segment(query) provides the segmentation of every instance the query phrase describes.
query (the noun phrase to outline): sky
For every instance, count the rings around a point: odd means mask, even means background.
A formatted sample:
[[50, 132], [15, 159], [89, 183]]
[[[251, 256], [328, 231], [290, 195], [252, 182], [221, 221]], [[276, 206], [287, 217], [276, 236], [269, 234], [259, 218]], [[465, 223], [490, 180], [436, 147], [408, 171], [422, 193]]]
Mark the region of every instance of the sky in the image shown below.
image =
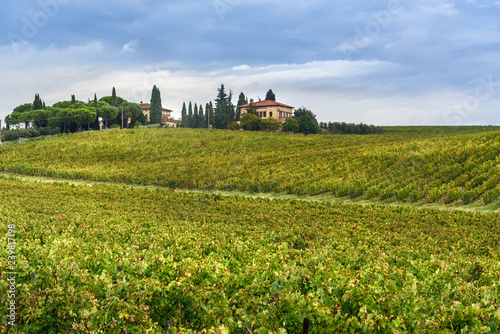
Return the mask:
[[114, 86], [118, 95], [130, 101], [149, 102], [153, 85], [160, 87], [163, 107], [174, 110], [173, 117], [180, 118], [182, 102], [204, 104], [214, 99], [221, 84], [233, 92], [235, 104], [241, 91], [250, 99], [264, 99], [267, 91], [272, 88], [278, 101], [298, 108], [304, 106], [316, 114], [319, 121], [350, 122], [380, 125], [500, 125], [500, 1], [494, 0], [386, 0], [382, 1], [340, 0], [168, 0], [107, 0], [3, 0], [0, 21], [0, 115], [2, 120], [18, 105], [32, 102], [37, 92], [47, 105], [70, 99], [72, 94], [82, 101], [110, 95]]

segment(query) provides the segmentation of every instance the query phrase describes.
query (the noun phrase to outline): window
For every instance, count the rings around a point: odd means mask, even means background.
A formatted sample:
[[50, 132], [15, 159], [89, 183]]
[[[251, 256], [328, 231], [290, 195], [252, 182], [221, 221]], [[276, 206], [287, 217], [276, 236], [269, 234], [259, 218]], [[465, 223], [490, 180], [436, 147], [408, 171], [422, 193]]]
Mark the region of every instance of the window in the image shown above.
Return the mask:
[[267, 112], [263, 112], [263, 117], [266, 118], [267, 116]]
[[271, 111], [269, 114], [269, 117], [273, 117], [273, 113]]

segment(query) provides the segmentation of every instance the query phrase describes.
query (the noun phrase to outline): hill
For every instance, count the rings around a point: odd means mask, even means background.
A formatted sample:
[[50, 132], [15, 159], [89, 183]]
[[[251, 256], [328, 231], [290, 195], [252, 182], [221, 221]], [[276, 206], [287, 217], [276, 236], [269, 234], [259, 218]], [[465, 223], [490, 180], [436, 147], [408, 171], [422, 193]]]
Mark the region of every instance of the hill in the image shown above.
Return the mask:
[[329, 193], [339, 197], [347, 196], [383, 201], [458, 203], [470, 203], [476, 201], [486, 204], [497, 201], [500, 195], [500, 131], [493, 127], [407, 127], [393, 128], [386, 135], [362, 136], [309, 136], [265, 133], [175, 129], [151, 129], [79, 133], [68, 136], [0, 148], [0, 169], [19, 173], [52, 176], [69, 179], [78, 178], [135, 184], [156, 184], [173, 188], [238, 190], [242, 191], [305, 194]]

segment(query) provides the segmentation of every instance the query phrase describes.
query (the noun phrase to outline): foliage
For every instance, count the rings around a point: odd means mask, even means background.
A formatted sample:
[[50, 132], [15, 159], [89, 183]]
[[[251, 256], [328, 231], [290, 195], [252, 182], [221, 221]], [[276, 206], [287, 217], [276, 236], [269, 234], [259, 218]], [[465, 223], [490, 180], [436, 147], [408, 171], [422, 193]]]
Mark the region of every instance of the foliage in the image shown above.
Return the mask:
[[20, 129], [2, 130], [2, 136], [1, 141], [4, 142], [17, 140], [21, 138], [32, 138], [57, 134], [61, 132], [61, 130], [59, 127], [55, 128], [51, 128], [45, 127], [47, 128], [42, 128], [36, 129], [38, 128], [26, 129]]
[[150, 119], [150, 123], [153, 124], [161, 124], [162, 120], [162, 108], [161, 95], [160, 91], [155, 84], [152, 91], [151, 100]]
[[225, 90], [225, 88], [222, 83], [221, 86], [218, 90], [215, 106], [213, 124], [215, 128], [220, 129], [225, 129], [229, 123], [231, 123], [235, 118], [235, 109], [232, 103], [232, 94], [231, 90], [228, 95]]
[[266, 93], [266, 97], [265, 100], [276, 101], [276, 99], [275, 95], [272, 90], [273, 89], [268, 89], [270, 90]]
[[291, 133], [295, 133], [299, 132], [299, 124], [297, 120], [293, 118], [287, 118], [283, 124], [282, 127], [282, 131], [284, 132]]
[[261, 118], [254, 114], [250, 113], [244, 113], [241, 118], [240, 125], [243, 130], [247, 130], [252, 131], [250, 127], [254, 127], [256, 123], [260, 124], [260, 122]]
[[294, 114], [294, 118], [298, 121], [299, 125], [299, 132], [307, 135], [310, 134], [317, 134], [319, 131], [319, 126], [316, 117], [316, 115], [312, 113], [312, 111], [304, 107], [302, 107], [295, 110]]
[[384, 132], [382, 127], [360, 123], [360, 124], [340, 122], [331, 122], [325, 123], [321, 122], [319, 125], [322, 130], [326, 133], [331, 134], [379, 134]]
[[232, 122], [232, 123], [228, 125], [227, 129], [230, 130], [238, 130], [240, 129], [240, 125], [236, 122]]
[[272, 131], [276, 131], [280, 129], [281, 129], [281, 124], [277, 119], [273, 118], [267, 118], [261, 120], [261, 125], [262, 129], [269, 132]]
[[42, 100], [40, 98], [39, 94], [37, 93], [36, 92], [33, 104], [33, 110], [37, 110], [44, 109], [43, 105], [44, 105]]
[[[497, 333], [500, 326], [498, 283], [499, 264], [498, 257], [500, 234], [498, 214], [477, 214], [371, 206], [313, 203], [291, 200], [250, 199], [209, 194], [163, 191], [107, 185], [75, 186], [66, 183], [46, 184], [0, 179], [2, 218], [0, 233], [7, 236], [8, 228], [15, 225], [17, 330], [24, 333], [77, 332], [136, 333], [188, 332], [221, 333], [295, 333], [301, 331], [305, 323], [309, 323], [309, 333], [403, 333]], [[0, 299], [6, 305], [8, 288], [7, 269], [0, 272]], [[7, 324], [4, 320], [0, 325], [0, 332], [8, 332]], [[7, 247], [2, 247], [0, 255], [7, 260]], [[105, 133], [122, 134], [126, 131]]]
[[[348, 196], [383, 201], [458, 204], [476, 202], [486, 204], [498, 201], [500, 194], [500, 131], [494, 127], [479, 127], [456, 133], [444, 127], [414, 134], [410, 132], [390, 133], [374, 136], [302, 136], [273, 133], [211, 131], [183, 129], [131, 131], [107, 133], [84, 133], [68, 137], [0, 148], [0, 168], [36, 169], [48, 173], [90, 173], [98, 177], [119, 179], [128, 183], [133, 179], [135, 183], [147, 184], [157, 182], [180, 188], [206, 184], [211, 186], [257, 190], [300, 194], [318, 194], [325, 192], [341, 197]], [[240, 125], [250, 125], [243, 118]]]

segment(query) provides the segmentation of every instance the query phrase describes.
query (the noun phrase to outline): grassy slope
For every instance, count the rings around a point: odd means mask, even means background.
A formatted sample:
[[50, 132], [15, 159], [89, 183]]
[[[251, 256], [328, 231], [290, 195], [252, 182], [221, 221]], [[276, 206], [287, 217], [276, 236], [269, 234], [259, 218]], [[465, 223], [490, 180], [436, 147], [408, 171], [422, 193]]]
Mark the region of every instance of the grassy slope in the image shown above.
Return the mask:
[[[393, 330], [427, 333], [450, 332], [466, 328], [473, 332], [499, 329], [500, 321], [498, 285], [500, 272], [498, 215], [369, 206], [365, 207], [283, 200], [256, 199], [122, 187], [118, 185], [81, 187], [64, 184], [40, 184], [0, 178], [0, 232], [5, 236], [8, 224], [15, 224], [19, 275], [17, 281], [18, 326], [25, 332], [72, 331], [85, 332], [105, 327], [107, 332], [160, 331], [172, 325], [196, 329], [226, 327], [233, 333], [262, 329], [278, 332], [281, 327], [292, 333], [301, 330], [304, 317], [310, 319], [312, 332], [383, 332]], [[5, 305], [7, 292], [6, 271], [2, 270], [0, 276], [0, 302]], [[0, 250], [3, 259], [7, 256], [5, 247]]]
[[0, 148], [0, 167], [26, 173], [33, 171], [47, 175], [61, 175], [66, 178], [81, 177], [148, 184], [155, 183], [176, 187], [234, 189], [269, 192], [283, 192], [305, 194], [315, 194], [326, 191], [341, 196], [365, 197], [369, 199], [396, 199], [400, 201], [418, 201], [427, 196], [428, 202], [468, 202], [476, 200], [482, 195], [485, 202], [497, 201], [500, 191], [500, 130], [492, 127], [470, 127], [464, 128], [442, 127], [390, 127], [387, 135], [365, 136], [315, 136], [179, 129], [157, 130], [135, 130], [85, 133], [59, 138]]

